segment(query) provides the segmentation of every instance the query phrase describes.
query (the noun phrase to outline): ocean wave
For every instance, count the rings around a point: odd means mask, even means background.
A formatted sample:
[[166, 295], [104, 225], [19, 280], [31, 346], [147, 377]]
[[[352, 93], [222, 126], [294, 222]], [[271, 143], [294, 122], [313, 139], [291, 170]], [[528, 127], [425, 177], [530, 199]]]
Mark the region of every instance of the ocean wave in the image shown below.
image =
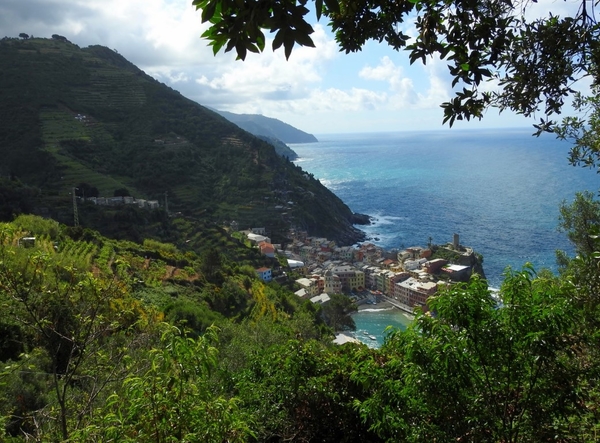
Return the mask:
[[347, 186], [351, 181], [352, 180], [344, 179], [334, 179], [332, 178], [328, 179], [324, 179], [322, 178], [318, 180], [326, 187], [330, 190], [333, 191], [338, 190], [343, 187]]
[[389, 231], [389, 229], [383, 228], [378, 229], [375, 227], [361, 225], [359, 227], [367, 236], [366, 242], [375, 244], [386, 249], [404, 247], [407, 242], [402, 233], [395, 231]]
[[395, 225], [399, 221], [409, 220], [409, 217], [403, 216], [396, 216], [377, 214], [378, 213], [371, 215], [371, 223], [370, 227], [377, 228], [375, 227], [386, 225]]

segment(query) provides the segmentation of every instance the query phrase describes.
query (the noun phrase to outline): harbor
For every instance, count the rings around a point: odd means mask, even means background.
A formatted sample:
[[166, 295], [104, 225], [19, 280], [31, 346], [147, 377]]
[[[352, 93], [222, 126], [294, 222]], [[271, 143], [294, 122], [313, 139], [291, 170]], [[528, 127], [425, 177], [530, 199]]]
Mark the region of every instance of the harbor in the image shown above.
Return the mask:
[[345, 334], [349, 335], [368, 346], [372, 348], [378, 348], [382, 345], [390, 327], [397, 328], [403, 330], [407, 328], [414, 318], [411, 309], [385, 296], [379, 295], [375, 304], [363, 304], [359, 306], [359, 311], [352, 315], [356, 326], [356, 330], [350, 333], [346, 332]]

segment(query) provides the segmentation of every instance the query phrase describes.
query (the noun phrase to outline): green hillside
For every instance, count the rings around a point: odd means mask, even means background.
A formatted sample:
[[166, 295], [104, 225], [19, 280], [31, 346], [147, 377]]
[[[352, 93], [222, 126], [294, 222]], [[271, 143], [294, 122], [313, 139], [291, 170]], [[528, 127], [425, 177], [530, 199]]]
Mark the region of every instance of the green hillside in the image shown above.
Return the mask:
[[0, 43], [0, 157], [0, 174], [40, 190], [41, 197], [36, 207], [42, 207], [59, 220], [68, 223], [70, 194], [73, 188], [82, 184], [97, 189], [100, 196], [111, 197], [118, 188], [137, 198], [160, 200], [162, 207], [167, 195], [170, 212], [222, 223], [236, 220], [241, 228], [265, 225], [275, 240], [281, 240], [290, 225], [349, 244], [361, 239], [361, 233], [352, 227], [353, 214], [348, 207], [316, 180], [284, 158], [278, 156], [272, 146], [242, 130], [222, 117], [153, 79], [112, 50], [99, 46], [83, 48], [61, 39], [32, 39], [24, 40], [5, 38]]

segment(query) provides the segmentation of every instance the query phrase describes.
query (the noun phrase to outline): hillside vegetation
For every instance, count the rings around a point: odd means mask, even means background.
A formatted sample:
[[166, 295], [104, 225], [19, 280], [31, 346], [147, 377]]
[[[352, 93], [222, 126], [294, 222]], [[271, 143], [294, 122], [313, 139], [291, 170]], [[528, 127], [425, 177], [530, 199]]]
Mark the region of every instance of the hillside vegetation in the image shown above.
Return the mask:
[[392, 329], [381, 349], [370, 349], [361, 344], [332, 345], [332, 331], [322, 322], [321, 307], [299, 298], [288, 288], [257, 280], [251, 253], [246, 262], [228, 259], [213, 248], [200, 255], [181, 251], [171, 244], [146, 239], [143, 244], [108, 239], [93, 231], [69, 227], [34, 216], [21, 216], [11, 223], [0, 224], [0, 355], [0, 441], [131, 442], [401, 442], [462, 441], [523, 442], [592, 442], [600, 430], [598, 328], [597, 272], [596, 259], [588, 255], [564, 264], [561, 278], [526, 267], [521, 271], [509, 271], [497, 297], [491, 295], [486, 282], [477, 277], [448, 288], [427, 301], [434, 315], [417, 311], [413, 324], [404, 332]]
[[275, 241], [282, 241], [291, 225], [337, 240], [342, 244], [352, 244], [363, 236], [352, 227], [353, 215], [349, 208], [316, 180], [276, 153], [272, 146], [242, 130], [225, 119], [148, 76], [111, 49], [99, 46], [81, 48], [62, 39], [5, 39], [0, 42], [0, 82], [2, 86], [0, 105], [0, 174], [39, 189], [42, 201], [37, 204], [59, 220], [67, 223], [72, 216], [66, 210], [72, 189], [82, 184], [97, 189], [100, 196], [112, 196], [115, 190], [124, 190], [134, 197], [159, 200], [163, 207], [166, 195], [171, 212], [218, 222], [237, 221], [240, 227], [266, 226]]

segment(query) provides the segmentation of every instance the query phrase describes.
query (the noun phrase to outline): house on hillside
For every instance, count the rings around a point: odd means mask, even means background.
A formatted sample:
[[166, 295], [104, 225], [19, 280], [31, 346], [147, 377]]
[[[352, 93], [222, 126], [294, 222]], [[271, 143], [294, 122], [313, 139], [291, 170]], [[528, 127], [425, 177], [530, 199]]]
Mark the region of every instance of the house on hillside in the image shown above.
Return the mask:
[[308, 294], [307, 295], [307, 291], [303, 288], [295, 292], [295, 296], [296, 295], [300, 298], [306, 298]]
[[261, 243], [261, 242], [265, 242], [270, 243], [270, 238], [267, 237], [263, 235], [251, 233], [248, 233], [247, 236], [248, 240], [253, 244], [257, 245]]
[[448, 262], [448, 261], [444, 259], [439, 258], [437, 259], [431, 260], [425, 263], [424, 267], [427, 272], [431, 274], [434, 274], [440, 271], [444, 265], [445, 266]]
[[273, 258], [275, 257], [275, 250], [274, 246], [270, 243], [264, 241], [260, 243], [259, 244], [259, 248], [262, 254], [268, 257]]
[[334, 257], [341, 260], [349, 262], [353, 261], [354, 259], [355, 248], [351, 246], [345, 246], [343, 247], [335, 247], [333, 250], [333, 257]]
[[450, 279], [456, 281], [467, 281], [472, 273], [472, 268], [468, 266], [462, 265], [450, 264], [441, 268], [441, 271], [449, 275]]
[[387, 269], [390, 269], [397, 265], [397, 261], [387, 258], [389, 259], [383, 259], [381, 262], [381, 266]]
[[261, 280], [265, 282], [269, 282], [272, 281], [272, 271], [270, 268], [262, 267], [255, 270], [258, 276]]
[[358, 270], [351, 266], [347, 265], [343, 265], [341, 266], [335, 266], [330, 269], [334, 275], [337, 275], [340, 281], [342, 291], [348, 292], [361, 288], [365, 288], [365, 275], [363, 271]]
[[328, 294], [324, 293], [321, 294], [316, 296], [315, 296], [310, 299], [312, 303], [324, 304], [330, 301], [330, 297]]
[[319, 294], [319, 287], [316, 280], [311, 278], [300, 278], [295, 281], [300, 287], [300, 288], [305, 290], [305, 294], [310, 297], [314, 296]]
[[419, 258], [419, 259], [412, 260], [408, 260], [404, 261], [403, 266], [406, 271], [413, 271], [418, 269], [427, 262], [427, 259], [423, 258]]
[[300, 274], [306, 275], [307, 271], [304, 262], [298, 260], [288, 259], [288, 265], [291, 269]]
[[326, 270], [322, 278], [323, 284], [323, 290], [324, 292], [337, 294], [342, 293], [342, 285], [339, 275], [334, 274], [332, 270]]

